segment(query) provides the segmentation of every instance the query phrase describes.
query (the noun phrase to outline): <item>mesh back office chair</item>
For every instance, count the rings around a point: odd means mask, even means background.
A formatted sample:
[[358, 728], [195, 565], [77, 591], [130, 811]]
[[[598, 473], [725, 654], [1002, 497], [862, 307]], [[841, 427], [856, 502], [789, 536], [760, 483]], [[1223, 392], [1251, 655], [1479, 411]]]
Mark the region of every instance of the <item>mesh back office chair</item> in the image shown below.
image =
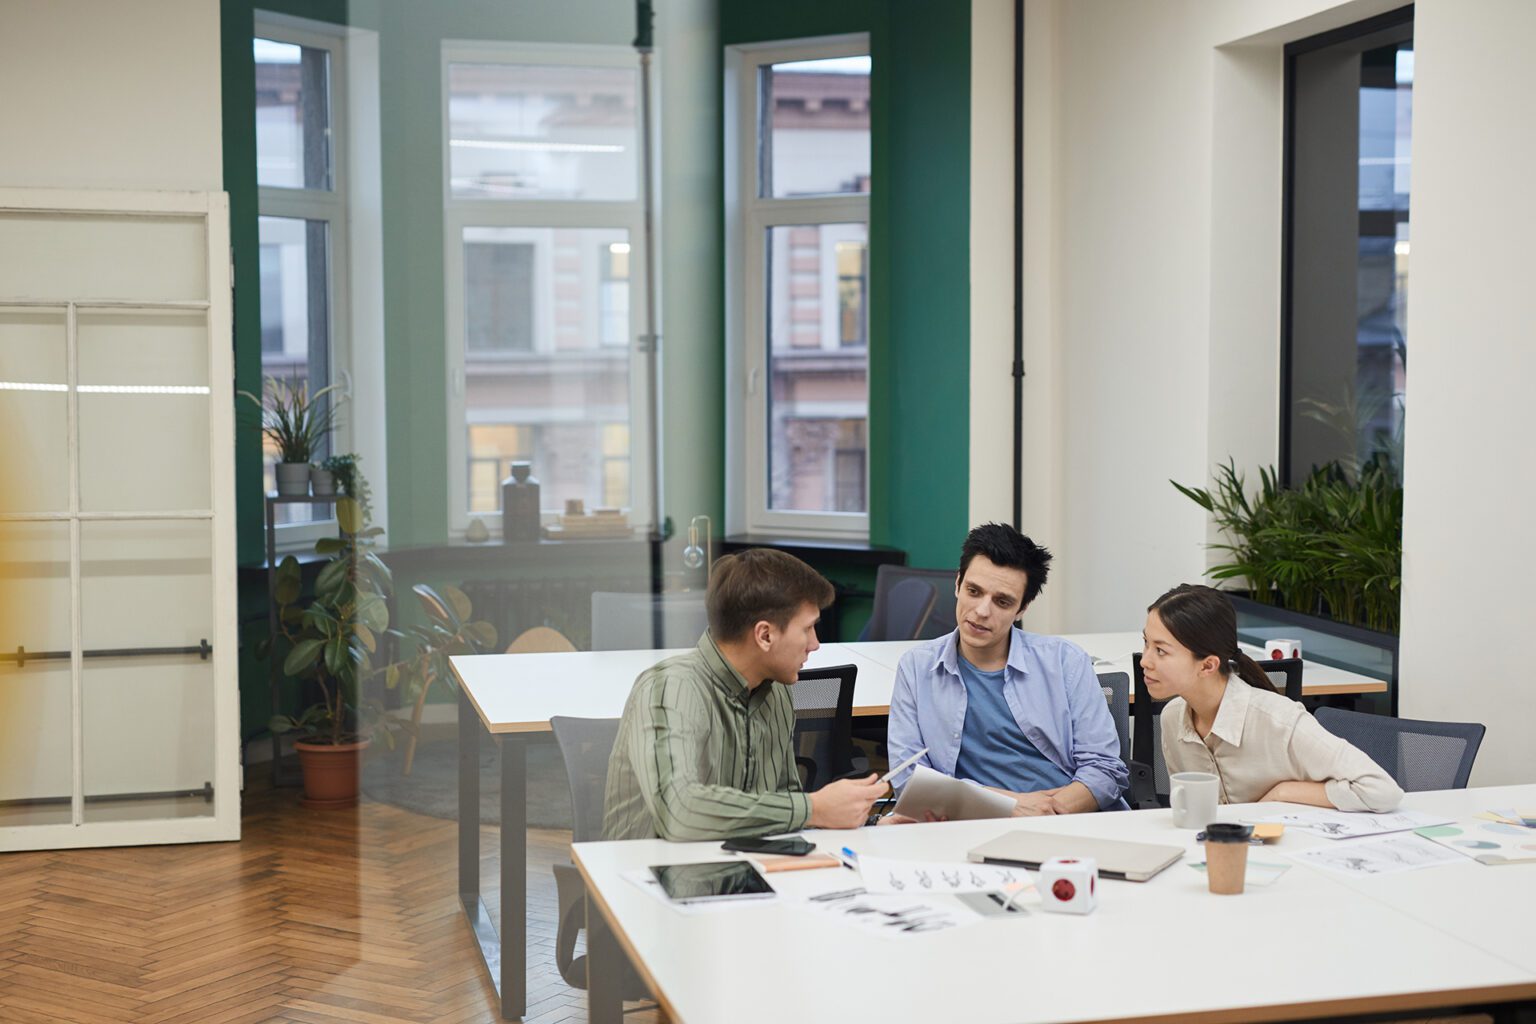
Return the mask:
[[[590, 719], [556, 716], [550, 721], [565, 763], [572, 804], [573, 842], [601, 840], [607, 768], [619, 731], [620, 719]], [[587, 956], [574, 956], [576, 937], [585, 925], [587, 906], [585, 888], [579, 872], [572, 864], [555, 864], [553, 868], [557, 886], [558, 923], [556, 938], [556, 961], [559, 972], [568, 985], [584, 990], [588, 987]], [[626, 1000], [649, 999], [649, 991], [626, 959], [620, 987]]]
[[1097, 673], [1101, 689], [1108, 703], [1120, 742], [1120, 757], [1127, 765], [1130, 775], [1128, 787], [1122, 794], [1134, 810], [1159, 806], [1156, 800], [1151, 766], [1132, 760], [1131, 753], [1130, 711], [1129, 696], [1131, 685], [1129, 674], [1122, 672]]
[[[1154, 700], [1145, 686], [1140, 652], [1132, 655], [1135, 695], [1134, 723], [1132, 749], [1135, 762], [1150, 766], [1152, 771], [1152, 790], [1158, 802], [1166, 807], [1169, 791], [1168, 774], [1160, 738], [1162, 706], [1167, 702]], [[1259, 663], [1273, 684], [1279, 684], [1287, 698], [1300, 701], [1302, 696], [1302, 675], [1303, 663], [1301, 659], [1276, 659]], [[1234, 682], [1245, 684], [1234, 675]]]
[[850, 664], [802, 671], [790, 690], [796, 718], [793, 742], [797, 765], [802, 771], [802, 786], [808, 793], [852, 769], [852, 711], [857, 668]]
[[[951, 570], [922, 569], [884, 564], [877, 569], [874, 606], [870, 620], [857, 639], [864, 641], [930, 639], [945, 635], [955, 629], [954, 604], [955, 572]], [[915, 625], [913, 632], [907, 634], [890, 623], [888, 610], [893, 590], [907, 580], [919, 580], [928, 584], [933, 591], [934, 599], [923, 619]]]
[[653, 622], [655, 609], [659, 601], [662, 620], [662, 648], [683, 648], [695, 646], [708, 624], [703, 592], [685, 592], [658, 596], [643, 592], [597, 592], [592, 593], [592, 651], [654, 649]]
[[1328, 731], [1352, 743], [1388, 772], [1401, 787], [1407, 792], [1466, 788], [1477, 752], [1486, 730], [1481, 723], [1456, 723], [1403, 719], [1327, 707], [1317, 709], [1315, 717]]

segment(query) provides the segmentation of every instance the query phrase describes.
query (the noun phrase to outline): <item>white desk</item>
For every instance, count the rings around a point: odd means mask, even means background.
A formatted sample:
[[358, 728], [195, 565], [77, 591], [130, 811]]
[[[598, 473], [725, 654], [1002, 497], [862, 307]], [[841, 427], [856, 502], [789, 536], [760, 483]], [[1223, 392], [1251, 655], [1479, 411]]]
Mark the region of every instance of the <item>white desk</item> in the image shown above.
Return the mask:
[[[551, 717], [619, 718], [636, 676], [660, 660], [683, 652], [679, 649], [464, 656], [449, 659], [460, 686], [459, 868], [461, 900], [500, 998], [503, 1018], [518, 1019], [526, 1011], [526, 797], [524, 740], [529, 733], [549, 733]], [[501, 928], [495, 928], [480, 896], [478, 846], [478, 750], [482, 729], [501, 741]], [[808, 669], [848, 663], [858, 667], [853, 714], [858, 716], [887, 715], [900, 655], [920, 641], [824, 644], [807, 662]], [[1140, 634], [1127, 632], [1067, 636], [1100, 661], [1098, 671], [1131, 671], [1130, 656], [1141, 647]], [[1308, 662], [1305, 693], [1356, 693], [1386, 690], [1386, 683]]]
[[[623, 871], [655, 864], [720, 859], [718, 843], [577, 843], [572, 852], [589, 888], [588, 950], [592, 957], [591, 1020], [613, 1021], [619, 1005], [602, 960], [626, 949], [674, 1021], [752, 1024], [934, 1021], [1007, 1022], [1162, 1020], [1270, 1020], [1536, 1000], [1536, 865], [1500, 867], [1463, 863], [1356, 882], [1295, 862], [1277, 882], [1233, 898], [1210, 895], [1203, 875], [1178, 862], [1147, 883], [1102, 880], [1099, 910], [1085, 918], [1032, 911], [919, 938], [884, 938], [822, 918], [784, 898], [696, 916], [679, 913], [620, 876]], [[824, 849], [849, 845], [860, 853], [937, 859], [962, 858], [970, 848], [1010, 828], [1191, 845], [1192, 832], [1173, 828], [1168, 810], [1154, 810], [1040, 819], [945, 823], [808, 834]], [[1492, 806], [1536, 803], [1536, 785], [1500, 790], [1411, 794], [1405, 805], [1464, 817]], [[773, 875], [773, 883], [786, 895], [846, 888], [853, 876], [841, 868]], [[1259, 859], [1285, 862], [1277, 853], [1331, 841], [1291, 831], [1276, 848], [1251, 848]], [[1235, 818], [1241, 810], [1224, 807], [1222, 818]]]
[[[1307, 696], [1354, 695], [1387, 692], [1388, 684], [1384, 681], [1304, 658], [1303, 693]], [[1142, 649], [1141, 634], [1134, 632], [1073, 634], [1063, 637], [1084, 649], [1095, 661], [1095, 671], [1132, 673], [1132, 655]], [[850, 642], [839, 646], [864, 658], [887, 666], [894, 672], [901, 655], [922, 641]], [[1244, 643], [1243, 649], [1262, 663], [1263, 650]]]

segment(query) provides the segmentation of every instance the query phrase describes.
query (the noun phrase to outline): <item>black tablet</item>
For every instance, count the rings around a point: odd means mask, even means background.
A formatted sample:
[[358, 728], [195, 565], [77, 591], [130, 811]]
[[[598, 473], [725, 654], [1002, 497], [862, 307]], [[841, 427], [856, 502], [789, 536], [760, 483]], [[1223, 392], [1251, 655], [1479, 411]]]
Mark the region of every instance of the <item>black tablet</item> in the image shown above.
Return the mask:
[[766, 897], [774, 895], [774, 890], [749, 861], [733, 861], [651, 866], [651, 871], [668, 897], [677, 902], [690, 902], [710, 900]]

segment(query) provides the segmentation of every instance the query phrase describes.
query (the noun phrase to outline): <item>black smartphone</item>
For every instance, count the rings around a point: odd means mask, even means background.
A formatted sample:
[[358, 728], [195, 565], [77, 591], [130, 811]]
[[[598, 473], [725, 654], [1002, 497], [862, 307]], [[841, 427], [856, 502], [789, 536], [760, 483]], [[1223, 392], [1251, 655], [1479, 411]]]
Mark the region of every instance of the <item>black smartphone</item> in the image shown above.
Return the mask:
[[759, 837], [744, 837], [727, 840], [722, 845], [722, 850], [736, 852], [797, 856], [803, 856], [812, 852], [815, 848], [814, 844], [799, 836], [774, 839]]

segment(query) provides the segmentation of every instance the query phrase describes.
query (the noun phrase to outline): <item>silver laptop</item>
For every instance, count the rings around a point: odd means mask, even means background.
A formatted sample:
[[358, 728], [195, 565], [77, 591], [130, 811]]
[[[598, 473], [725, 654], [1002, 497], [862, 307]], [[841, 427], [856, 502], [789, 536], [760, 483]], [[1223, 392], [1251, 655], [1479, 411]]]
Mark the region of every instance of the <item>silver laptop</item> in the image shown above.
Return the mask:
[[1100, 876], [1135, 881], [1146, 881], [1179, 859], [1184, 852], [1181, 847], [1020, 830], [1004, 834], [970, 851], [968, 857], [971, 862], [1021, 865], [1034, 869], [1053, 857], [1091, 857], [1096, 861]]

